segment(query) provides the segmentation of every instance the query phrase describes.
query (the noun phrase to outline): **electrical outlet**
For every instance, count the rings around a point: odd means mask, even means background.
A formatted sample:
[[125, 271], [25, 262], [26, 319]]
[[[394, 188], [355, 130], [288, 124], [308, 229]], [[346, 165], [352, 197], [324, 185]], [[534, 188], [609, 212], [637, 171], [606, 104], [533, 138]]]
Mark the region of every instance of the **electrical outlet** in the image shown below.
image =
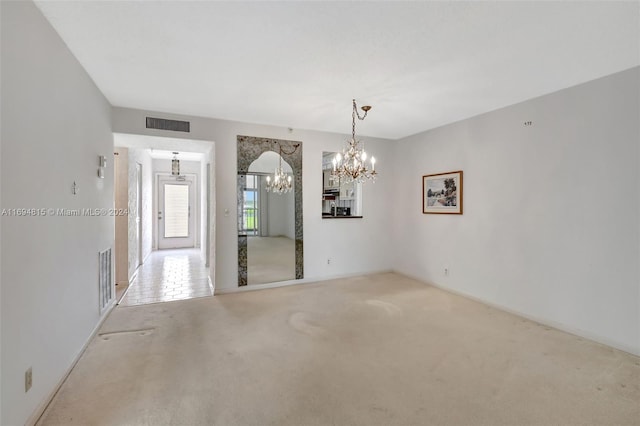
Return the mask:
[[32, 367], [30, 367], [26, 370], [25, 375], [25, 393], [29, 391], [31, 389], [32, 385]]
[[449, 268], [444, 268], [444, 274], [445, 276], [449, 276]]
[[331, 258], [327, 258], [327, 265], [330, 265], [331, 263]]

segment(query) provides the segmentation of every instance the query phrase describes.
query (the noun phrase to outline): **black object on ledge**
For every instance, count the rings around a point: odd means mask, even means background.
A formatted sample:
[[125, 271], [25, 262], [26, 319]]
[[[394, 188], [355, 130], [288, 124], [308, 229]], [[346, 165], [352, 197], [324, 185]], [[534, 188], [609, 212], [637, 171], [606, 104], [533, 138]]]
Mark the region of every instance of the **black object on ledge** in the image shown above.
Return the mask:
[[323, 213], [322, 215], [322, 219], [348, 219], [363, 218], [363, 216], [348, 216], [344, 215], [338, 216], [333, 216], [328, 213]]

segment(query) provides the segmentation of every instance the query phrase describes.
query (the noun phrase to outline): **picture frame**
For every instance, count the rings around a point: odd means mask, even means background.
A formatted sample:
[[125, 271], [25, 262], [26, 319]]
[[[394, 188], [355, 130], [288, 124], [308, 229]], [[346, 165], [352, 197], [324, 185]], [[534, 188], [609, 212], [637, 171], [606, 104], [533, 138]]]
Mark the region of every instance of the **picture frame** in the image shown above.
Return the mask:
[[422, 194], [423, 214], [463, 214], [463, 170], [451, 172], [432, 174], [422, 176]]

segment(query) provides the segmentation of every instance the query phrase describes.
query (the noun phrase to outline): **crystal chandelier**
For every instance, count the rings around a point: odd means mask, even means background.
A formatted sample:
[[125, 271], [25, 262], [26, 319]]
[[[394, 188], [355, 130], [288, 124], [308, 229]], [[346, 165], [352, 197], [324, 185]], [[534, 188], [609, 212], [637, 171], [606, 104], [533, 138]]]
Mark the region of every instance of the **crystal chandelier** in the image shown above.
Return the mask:
[[[275, 170], [273, 178], [271, 176], [267, 176], [266, 181], [266, 188], [267, 192], [271, 192], [279, 194], [283, 194], [292, 191], [292, 175], [285, 173], [282, 167], [282, 148], [279, 144], [279, 163]], [[292, 154], [297, 149], [296, 145]]]
[[371, 167], [368, 169], [367, 158], [367, 154], [364, 150], [364, 146], [360, 146], [360, 141], [356, 140], [355, 133], [355, 119], [364, 120], [372, 106], [362, 106], [361, 109], [365, 112], [362, 116], [358, 113], [355, 99], [353, 99], [352, 124], [352, 137], [347, 146], [342, 152], [337, 154], [332, 161], [333, 165], [333, 170], [332, 174], [340, 178], [341, 181], [346, 183], [353, 182], [362, 183], [370, 179], [374, 181], [377, 174], [375, 171], [375, 158], [372, 156], [369, 161]]

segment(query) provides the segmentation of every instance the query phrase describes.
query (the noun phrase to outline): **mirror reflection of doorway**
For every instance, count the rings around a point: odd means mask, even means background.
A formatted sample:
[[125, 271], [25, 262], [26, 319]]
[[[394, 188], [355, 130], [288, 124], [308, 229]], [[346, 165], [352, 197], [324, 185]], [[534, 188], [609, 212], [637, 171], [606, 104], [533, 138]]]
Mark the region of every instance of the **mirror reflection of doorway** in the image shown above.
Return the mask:
[[[267, 191], [267, 177], [271, 174], [278, 164], [280, 157], [277, 153], [270, 151], [264, 153], [250, 165], [246, 178], [246, 186], [244, 190], [243, 217], [242, 225], [247, 236], [247, 284], [258, 284], [291, 280], [295, 279], [295, 213], [294, 190], [284, 193], [276, 193]], [[282, 165], [285, 173], [292, 174], [292, 168], [283, 160]]]
[[160, 177], [158, 188], [158, 203], [159, 207], [158, 216], [158, 248], [160, 249], [193, 247], [195, 230], [193, 213], [195, 197], [192, 186], [194, 181], [189, 177], [184, 177], [183, 180], [178, 180], [174, 177]]

